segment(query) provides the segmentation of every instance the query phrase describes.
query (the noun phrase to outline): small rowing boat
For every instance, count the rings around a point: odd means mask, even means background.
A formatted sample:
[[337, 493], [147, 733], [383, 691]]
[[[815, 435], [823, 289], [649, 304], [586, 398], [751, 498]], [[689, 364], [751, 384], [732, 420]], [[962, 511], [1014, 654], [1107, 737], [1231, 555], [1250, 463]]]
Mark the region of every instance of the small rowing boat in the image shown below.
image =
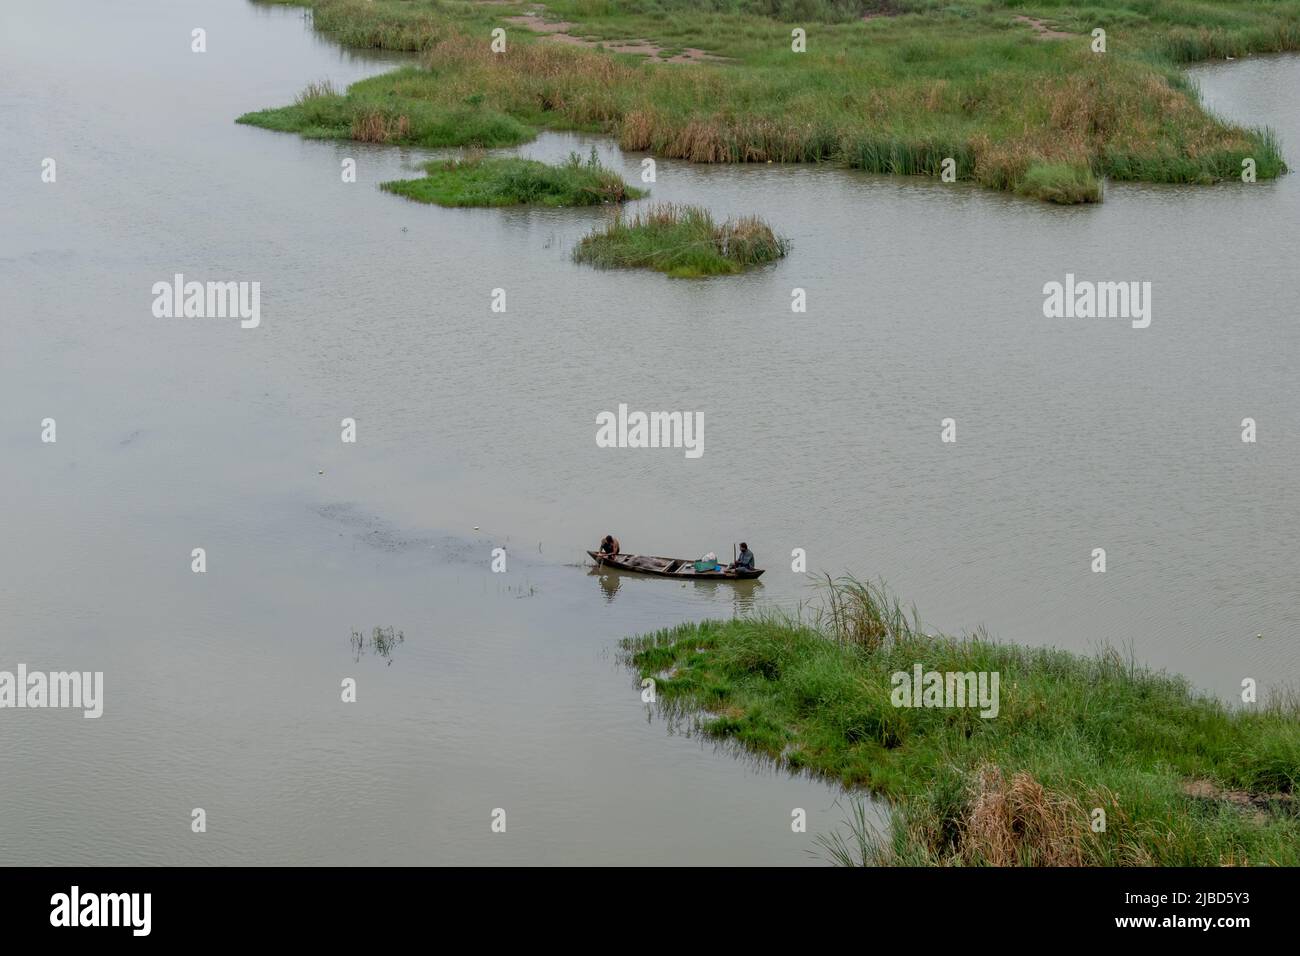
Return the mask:
[[624, 554], [608, 554], [588, 550], [589, 556], [598, 564], [624, 571], [674, 578], [725, 579], [731, 580], [756, 579], [764, 573], [764, 569], [741, 570], [730, 570], [718, 569], [702, 571], [696, 569], [695, 559], [686, 559]]

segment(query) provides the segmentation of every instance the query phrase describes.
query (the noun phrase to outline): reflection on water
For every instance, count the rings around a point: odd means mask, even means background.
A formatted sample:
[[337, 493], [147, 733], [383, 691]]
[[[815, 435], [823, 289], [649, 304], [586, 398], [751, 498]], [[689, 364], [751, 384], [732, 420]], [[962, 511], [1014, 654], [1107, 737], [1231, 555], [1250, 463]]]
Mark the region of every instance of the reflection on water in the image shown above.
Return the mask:
[[729, 598], [733, 613], [738, 616], [752, 611], [758, 606], [763, 593], [763, 582], [757, 579], [729, 581], [721, 580], [700, 579], [689, 582], [695, 589], [705, 595], [721, 597], [725, 601]]
[[[649, 588], [660, 588], [665, 595], [673, 595], [682, 589], [691, 588], [695, 599], [705, 601], [708, 608], [719, 609], [729, 603], [733, 615], [737, 616], [752, 612], [759, 606], [763, 593], [763, 585], [760, 579], [733, 580], [689, 577], [680, 579], [622, 571], [603, 565], [589, 567], [588, 576], [596, 578], [607, 602], [612, 602], [622, 587], [625, 579], [645, 584]], [[718, 616], [717, 609], [711, 614]]]
[[618, 592], [621, 585], [623, 575], [604, 566], [594, 566], [588, 571], [588, 575], [596, 577], [607, 602], [612, 601]]

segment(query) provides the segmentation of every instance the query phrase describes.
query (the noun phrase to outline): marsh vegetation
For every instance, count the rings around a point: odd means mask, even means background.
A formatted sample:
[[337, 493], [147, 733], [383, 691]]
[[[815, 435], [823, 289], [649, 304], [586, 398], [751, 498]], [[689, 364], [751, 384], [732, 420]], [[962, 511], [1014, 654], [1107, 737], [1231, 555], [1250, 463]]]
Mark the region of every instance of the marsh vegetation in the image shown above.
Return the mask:
[[[1096, 201], [1100, 177], [1171, 183], [1207, 183], [1240, 177], [1243, 159], [1254, 159], [1259, 179], [1275, 177], [1286, 168], [1269, 131], [1245, 129], [1208, 114], [1180, 66], [1198, 60], [1300, 49], [1300, 7], [1282, 0], [1131, 3], [1109, 0], [1080, 4], [912, 0], [886, 2], [747, 0], [551, 0], [529, 28], [510, 22], [538, 5], [414, 0], [300, 0], [314, 11], [315, 26], [349, 45], [418, 51], [422, 63], [286, 106], [245, 115], [241, 122], [313, 136], [430, 146], [504, 147], [524, 143], [544, 128], [613, 135], [624, 149], [707, 163], [829, 162], [880, 173], [937, 176], [944, 159], [953, 159], [957, 178], [1058, 202]], [[600, 45], [642, 40], [661, 53], [706, 50], [716, 61], [669, 63], [664, 56], [615, 53]], [[491, 30], [509, 26], [505, 51], [491, 50]], [[807, 52], [791, 52], [791, 29], [806, 30]], [[1092, 51], [1092, 30], [1106, 30], [1106, 53]]]
[[[1230, 708], [1197, 693], [1181, 678], [1149, 670], [1111, 649], [1088, 658], [1056, 650], [1000, 644], [982, 633], [963, 638], [927, 634], [884, 586], [844, 579], [825, 582], [819, 598], [806, 613], [686, 624], [623, 642], [626, 659], [639, 675], [656, 679], [658, 699], [671, 716], [792, 770], [806, 771], [883, 795], [893, 801], [892, 830], [878, 838], [859, 808], [850, 820], [849, 833], [824, 842], [826, 851], [839, 862], [920, 865], [1195, 865], [1300, 864], [1300, 812], [1294, 791], [1300, 774], [1300, 701], [1282, 692], [1265, 703]], [[926, 672], [999, 674], [997, 715], [985, 718], [976, 707], [898, 706], [899, 674], [912, 675], [918, 663]]]

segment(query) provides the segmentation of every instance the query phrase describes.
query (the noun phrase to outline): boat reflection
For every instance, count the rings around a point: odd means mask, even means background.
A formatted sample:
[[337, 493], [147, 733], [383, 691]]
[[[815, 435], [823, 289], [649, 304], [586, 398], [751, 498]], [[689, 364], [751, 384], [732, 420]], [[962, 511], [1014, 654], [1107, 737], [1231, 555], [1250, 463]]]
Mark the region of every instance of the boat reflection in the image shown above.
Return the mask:
[[607, 601], [611, 603], [621, 587], [623, 574], [602, 566], [596, 566], [589, 570], [588, 575], [596, 577]]
[[[762, 596], [763, 582], [757, 579], [687, 578], [676, 583], [678, 588], [691, 587], [695, 596], [707, 601], [720, 601], [730, 597], [734, 613], [739, 614], [752, 611]], [[666, 588], [668, 593], [673, 593], [673, 588], [668, 579], [617, 570], [605, 565], [589, 567], [588, 576], [596, 579], [607, 602], [612, 602], [626, 581], [634, 579], [648, 587]]]

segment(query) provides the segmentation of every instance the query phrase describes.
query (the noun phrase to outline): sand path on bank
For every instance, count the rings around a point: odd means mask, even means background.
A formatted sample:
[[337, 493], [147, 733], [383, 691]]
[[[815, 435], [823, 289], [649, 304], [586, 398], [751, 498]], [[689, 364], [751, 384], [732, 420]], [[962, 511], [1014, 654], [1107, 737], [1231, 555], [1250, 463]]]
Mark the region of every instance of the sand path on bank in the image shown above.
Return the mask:
[[1048, 40], [1070, 38], [1079, 35], [1071, 33], [1052, 29], [1047, 26], [1043, 20], [1023, 15], [1015, 15], [1014, 21], [1030, 25], [1036, 31], [1036, 40]]
[[[664, 47], [646, 39], [635, 39], [623, 41], [604, 40], [594, 37], [581, 37], [570, 32], [576, 25], [566, 21], [548, 21], [543, 19], [544, 6], [539, 5], [538, 9], [525, 15], [502, 18], [505, 22], [543, 35], [544, 40], [575, 46], [590, 48], [599, 47], [611, 52], [646, 56], [657, 62], [675, 63], [730, 62], [729, 58], [721, 57], [696, 48], [687, 48], [671, 56], [663, 57]], [[486, 3], [491, 0], [479, 0]]]

